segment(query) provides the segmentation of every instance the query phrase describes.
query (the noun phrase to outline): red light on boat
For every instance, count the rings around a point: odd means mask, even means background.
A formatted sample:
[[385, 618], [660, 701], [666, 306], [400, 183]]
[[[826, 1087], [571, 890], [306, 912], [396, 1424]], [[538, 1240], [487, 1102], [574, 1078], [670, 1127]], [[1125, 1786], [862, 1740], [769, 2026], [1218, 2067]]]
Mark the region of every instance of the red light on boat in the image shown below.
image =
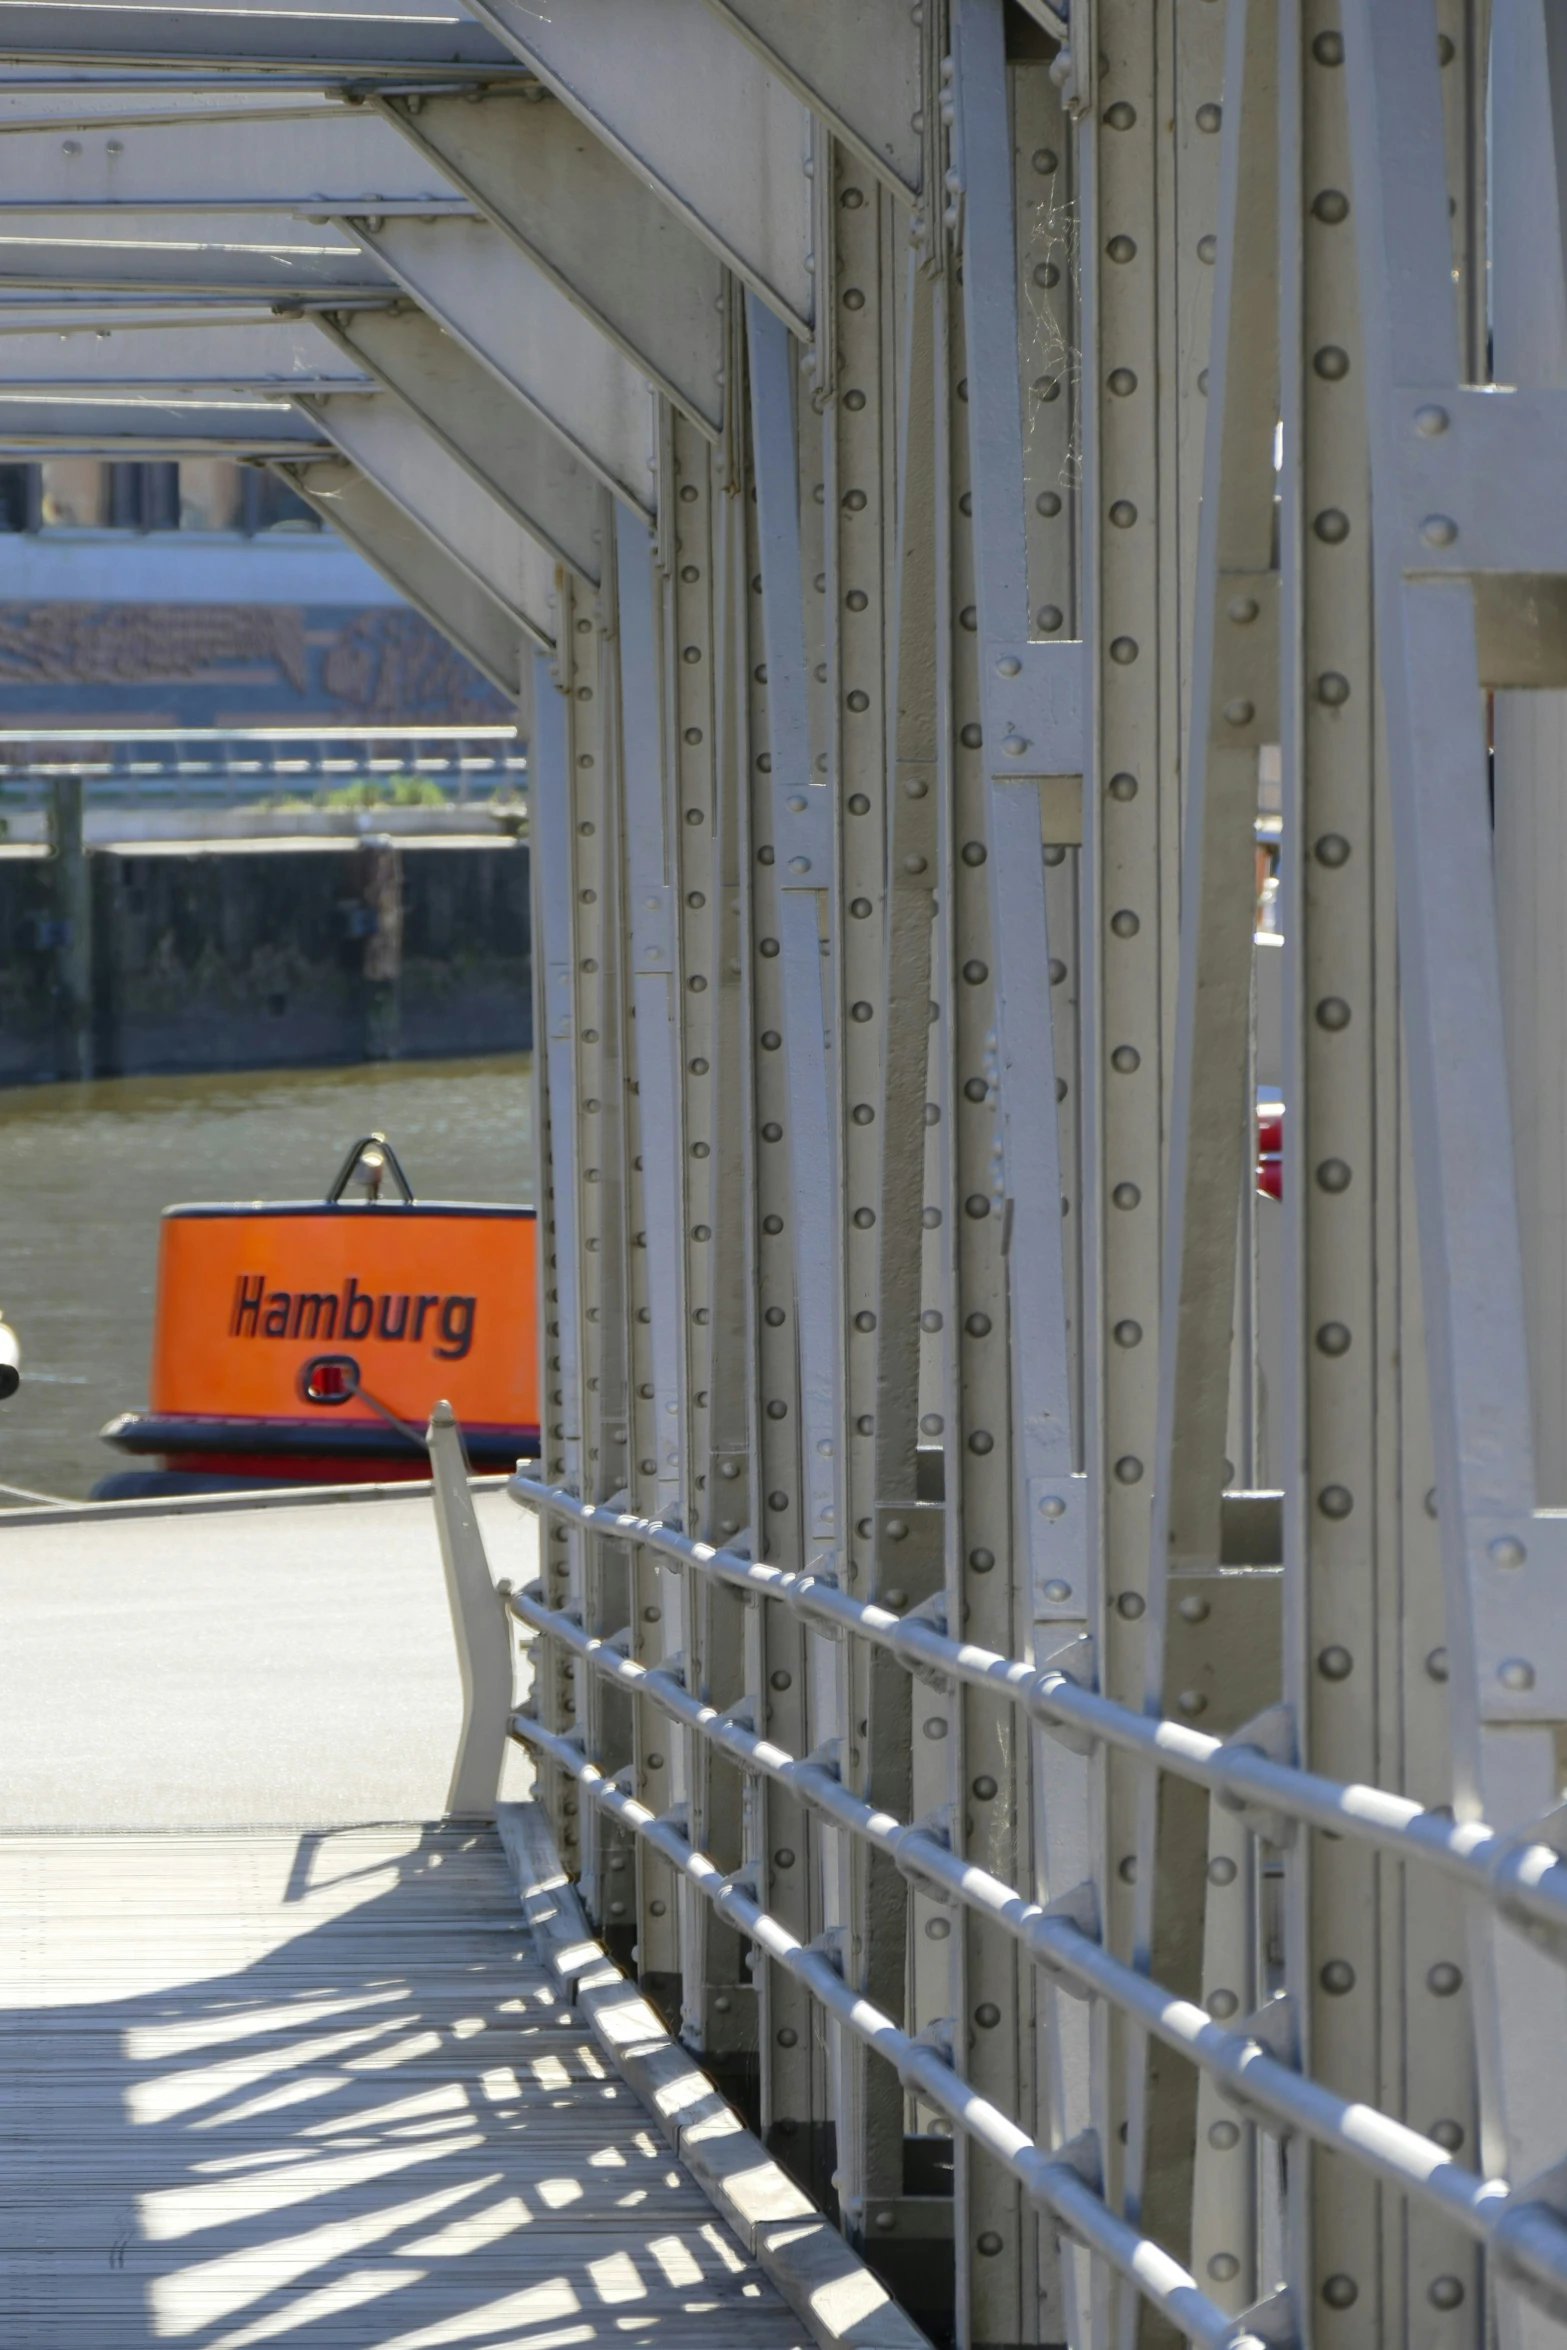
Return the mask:
[[333, 1406], [345, 1403], [358, 1392], [360, 1384], [359, 1366], [354, 1358], [343, 1355], [314, 1357], [304, 1365], [300, 1378], [300, 1393], [305, 1402], [320, 1406]]

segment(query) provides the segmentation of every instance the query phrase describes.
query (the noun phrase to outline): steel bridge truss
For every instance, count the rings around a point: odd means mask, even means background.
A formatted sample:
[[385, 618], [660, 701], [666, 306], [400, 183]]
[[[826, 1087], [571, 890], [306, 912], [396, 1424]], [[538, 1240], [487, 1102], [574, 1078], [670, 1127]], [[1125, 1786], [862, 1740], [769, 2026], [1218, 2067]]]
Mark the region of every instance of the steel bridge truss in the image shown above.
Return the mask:
[[[917, 2313], [969, 2345], [1544, 2345], [1567, 2327], [1567, 1074], [1563, 1039], [1567, 615], [1567, 41], [1541, 0], [1084, 0], [795, 0], [522, 0], [87, 10], [0, 6], [0, 446], [9, 454], [231, 452], [273, 465], [508, 693], [531, 698], [544, 1460], [514, 1491], [543, 1521], [543, 1577], [510, 1605], [537, 1642], [525, 1741], [598, 1930]], [[1258, 1087], [1282, 1095], [1282, 1198], [1254, 1191]], [[1278, 868], [1259, 938], [1259, 838]]]

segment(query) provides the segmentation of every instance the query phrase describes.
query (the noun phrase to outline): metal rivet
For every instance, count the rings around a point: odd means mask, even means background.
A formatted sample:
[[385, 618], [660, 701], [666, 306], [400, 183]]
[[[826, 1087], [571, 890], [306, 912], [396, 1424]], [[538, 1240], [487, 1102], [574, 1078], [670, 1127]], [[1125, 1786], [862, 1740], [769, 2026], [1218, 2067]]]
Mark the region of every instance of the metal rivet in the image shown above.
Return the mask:
[[1006, 678], [1014, 678], [1021, 673], [1021, 663], [1015, 656], [1006, 656], [996, 663], [997, 674]]
[[1220, 2151], [1232, 2150], [1240, 2141], [1240, 2127], [1233, 2121], [1221, 2119], [1210, 2126], [1208, 2133], [1208, 2140], [1211, 2146]]
[[1007, 757], [1020, 758], [1029, 747], [1027, 739], [1016, 733], [1012, 733], [1004, 738], [1002, 748]]
[[1142, 1595], [1136, 1592], [1129, 1591], [1119, 1595], [1116, 1602], [1118, 1612], [1125, 1620], [1134, 1621], [1140, 1619], [1145, 1612], [1146, 1603]]
[[1413, 421], [1416, 432], [1423, 437], [1436, 437], [1446, 432], [1450, 421], [1447, 411], [1438, 404], [1427, 404], [1414, 411]]
[[1059, 1520], [1066, 1512], [1066, 1503], [1059, 1495], [1044, 1496], [1040, 1503], [1041, 1514], [1051, 1521]]
[[1448, 1652], [1445, 1647], [1438, 1647], [1429, 1652], [1425, 1660], [1425, 1669], [1429, 1678], [1437, 1683], [1446, 1683], [1449, 1678], [1449, 1663]]
[[1072, 1585], [1058, 1579], [1053, 1579], [1044, 1585], [1044, 1597], [1053, 1604], [1065, 1604], [1072, 1596]]
[[1495, 1538], [1488, 1546], [1488, 1556], [1495, 1565], [1501, 1568], [1511, 1569], [1519, 1567], [1525, 1563], [1527, 1552], [1524, 1543], [1515, 1536], [1506, 1535]]
[[1429, 516], [1421, 523], [1420, 534], [1426, 545], [1436, 548], [1447, 547], [1455, 541], [1458, 535], [1458, 525], [1448, 516], [1438, 514]]
[[1344, 1996], [1353, 1989], [1356, 1981], [1355, 1969], [1348, 1961], [1341, 1959], [1330, 1959], [1321, 1967], [1319, 1979], [1323, 1990], [1333, 1996]]
[[1498, 1669], [1498, 1678], [1505, 1688], [1514, 1692], [1524, 1692], [1534, 1688], [1536, 1679], [1535, 1669], [1528, 1660], [1514, 1657], [1505, 1659]]
[[1444, 1998], [1454, 1996], [1462, 1986], [1463, 1978], [1461, 1969], [1453, 1962], [1438, 1962], [1429, 1969], [1426, 1978], [1427, 1989], [1435, 1996]]
[[1204, 2002], [1207, 2012], [1216, 2020], [1226, 2020], [1238, 2012], [1239, 2000], [1233, 1990], [1219, 1989], [1211, 1993]]
[[1322, 2288], [1322, 2297], [1329, 2307], [1340, 2310], [1349, 2309], [1358, 2298], [1358, 2287], [1354, 2279], [1345, 2274], [1339, 2273], [1328, 2277]]
[[1235, 728], [1243, 728], [1251, 723], [1255, 715], [1255, 706], [1249, 699], [1239, 697], [1226, 704], [1223, 713], [1226, 724]]
[[1428, 2288], [1428, 2298], [1434, 2307], [1440, 2310], [1450, 2310], [1460, 2306], [1465, 2296], [1465, 2289], [1461, 2280], [1453, 2275], [1443, 2275], [1434, 2279]]
[[1222, 1855], [1216, 1857], [1209, 1862], [1207, 1869], [1208, 1880], [1215, 1885], [1226, 1886], [1234, 1882], [1237, 1874], [1236, 1862], [1228, 1856]]
[[1324, 1648], [1318, 1656], [1318, 1670], [1325, 1679], [1336, 1682], [1346, 1680], [1353, 1670], [1353, 1659], [1348, 1648], [1335, 1644]]

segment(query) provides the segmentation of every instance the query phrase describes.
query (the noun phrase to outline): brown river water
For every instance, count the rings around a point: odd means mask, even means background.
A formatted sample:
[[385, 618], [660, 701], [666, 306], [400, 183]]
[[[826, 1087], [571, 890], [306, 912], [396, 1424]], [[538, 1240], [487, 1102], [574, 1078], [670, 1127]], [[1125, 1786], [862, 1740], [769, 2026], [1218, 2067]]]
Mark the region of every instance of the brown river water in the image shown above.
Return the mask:
[[159, 1216], [166, 1205], [192, 1201], [321, 1197], [354, 1140], [377, 1129], [390, 1136], [417, 1197], [527, 1203], [533, 1196], [528, 1058], [514, 1057], [298, 1071], [142, 1078], [0, 1090], [0, 1309], [21, 1337], [23, 1388], [0, 1408], [0, 1482], [52, 1494], [83, 1498], [96, 1479], [128, 1464], [97, 1433], [115, 1412], [146, 1405]]

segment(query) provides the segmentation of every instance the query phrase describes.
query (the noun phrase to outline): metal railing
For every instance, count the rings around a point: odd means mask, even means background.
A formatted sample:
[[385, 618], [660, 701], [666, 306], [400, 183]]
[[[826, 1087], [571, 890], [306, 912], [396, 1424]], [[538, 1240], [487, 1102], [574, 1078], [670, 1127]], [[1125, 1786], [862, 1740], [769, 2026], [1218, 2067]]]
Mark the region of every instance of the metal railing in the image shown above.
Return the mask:
[[459, 805], [525, 789], [528, 758], [516, 724], [430, 725], [147, 729], [112, 725], [66, 729], [0, 728], [0, 812], [46, 806], [53, 778], [61, 774], [80, 775], [88, 808], [186, 807], [225, 808], [270, 801], [320, 801], [349, 787], [409, 776], [436, 784], [450, 804]]
[[[1340, 2096], [1299, 2069], [1297, 2005], [1288, 1986], [1234, 2030], [1105, 1949], [1091, 1886], [1041, 1904], [954, 1853], [936, 1824], [901, 1822], [848, 1791], [831, 1753], [795, 1758], [754, 1730], [762, 1692], [718, 1710], [684, 1685], [679, 1661], [650, 1667], [625, 1654], [625, 1634], [596, 1637], [571, 1612], [547, 1605], [541, 1581], [507, 1597], [514, 1618], [606, 1682], [652, 1703], [668, 1720], [751, 1774], [787, 1787], [807, 1810], [889, 1856], [901, 1872], [997, 1925], [1065, 1990], [1107, 2002], [1213, 2079], [1232, 2103], [1281, 2138], [1299, 2132], [1458, 2223], [1540, 2307], [1557, 2316], [1567, 2310], [1567, 2214], [1527, 2182], [1516, 2188], [1466, 2168], [1441, 2144], [1364, 2101]], [[508, 1488], [517, 1502], [601, 1538], [639, 1547], [792, 1612], [815, 1633], [865, 1638], [912, 1673], [1000, 1692], [1048, 1736], [1115, 1747], [1189, 1780], [1274, 1843], [1307, 1825], [1437, 1869], [1524, 1931], [1537, 1946], [1567, 1961], [1567, 1859], [1543, 1839], [1505, 1835], [1371, 1787], [1337, 1783], [1269, 1753], [1247, 1732], [1221, 1740], [1114, 1703], [1071, 1676], [950, 1639], [940, 1598], [907, 1615], [851, 1598], [826, 1574], [779, 1570], [626, 1511], [591, 1503], [519, 1473]], [[951, 2054], [912, 2037], [846, 1982], [828, 1953], [805, 1946], [754, 1900], [755, 1869], [724, 1870], [689, 1841], [682, 1815], [657, 1816], [602, 1770], [583, 1744], [518, 1711], [511, 1734], [564, 1771], [596, 1809], [663, 1856], [725, 1919], [798, 1980], [826, 2012], [893, 2066], [901, 2080], [991, 2153], [1031, 2196], [1192, 2340], [1221, 2350], [1252, 2350], [1283, 2336], [1223, 2312], [1171, 2255], [1111, 2208], [1093, 2133], [1047, 2148], [969, 2087]]]

